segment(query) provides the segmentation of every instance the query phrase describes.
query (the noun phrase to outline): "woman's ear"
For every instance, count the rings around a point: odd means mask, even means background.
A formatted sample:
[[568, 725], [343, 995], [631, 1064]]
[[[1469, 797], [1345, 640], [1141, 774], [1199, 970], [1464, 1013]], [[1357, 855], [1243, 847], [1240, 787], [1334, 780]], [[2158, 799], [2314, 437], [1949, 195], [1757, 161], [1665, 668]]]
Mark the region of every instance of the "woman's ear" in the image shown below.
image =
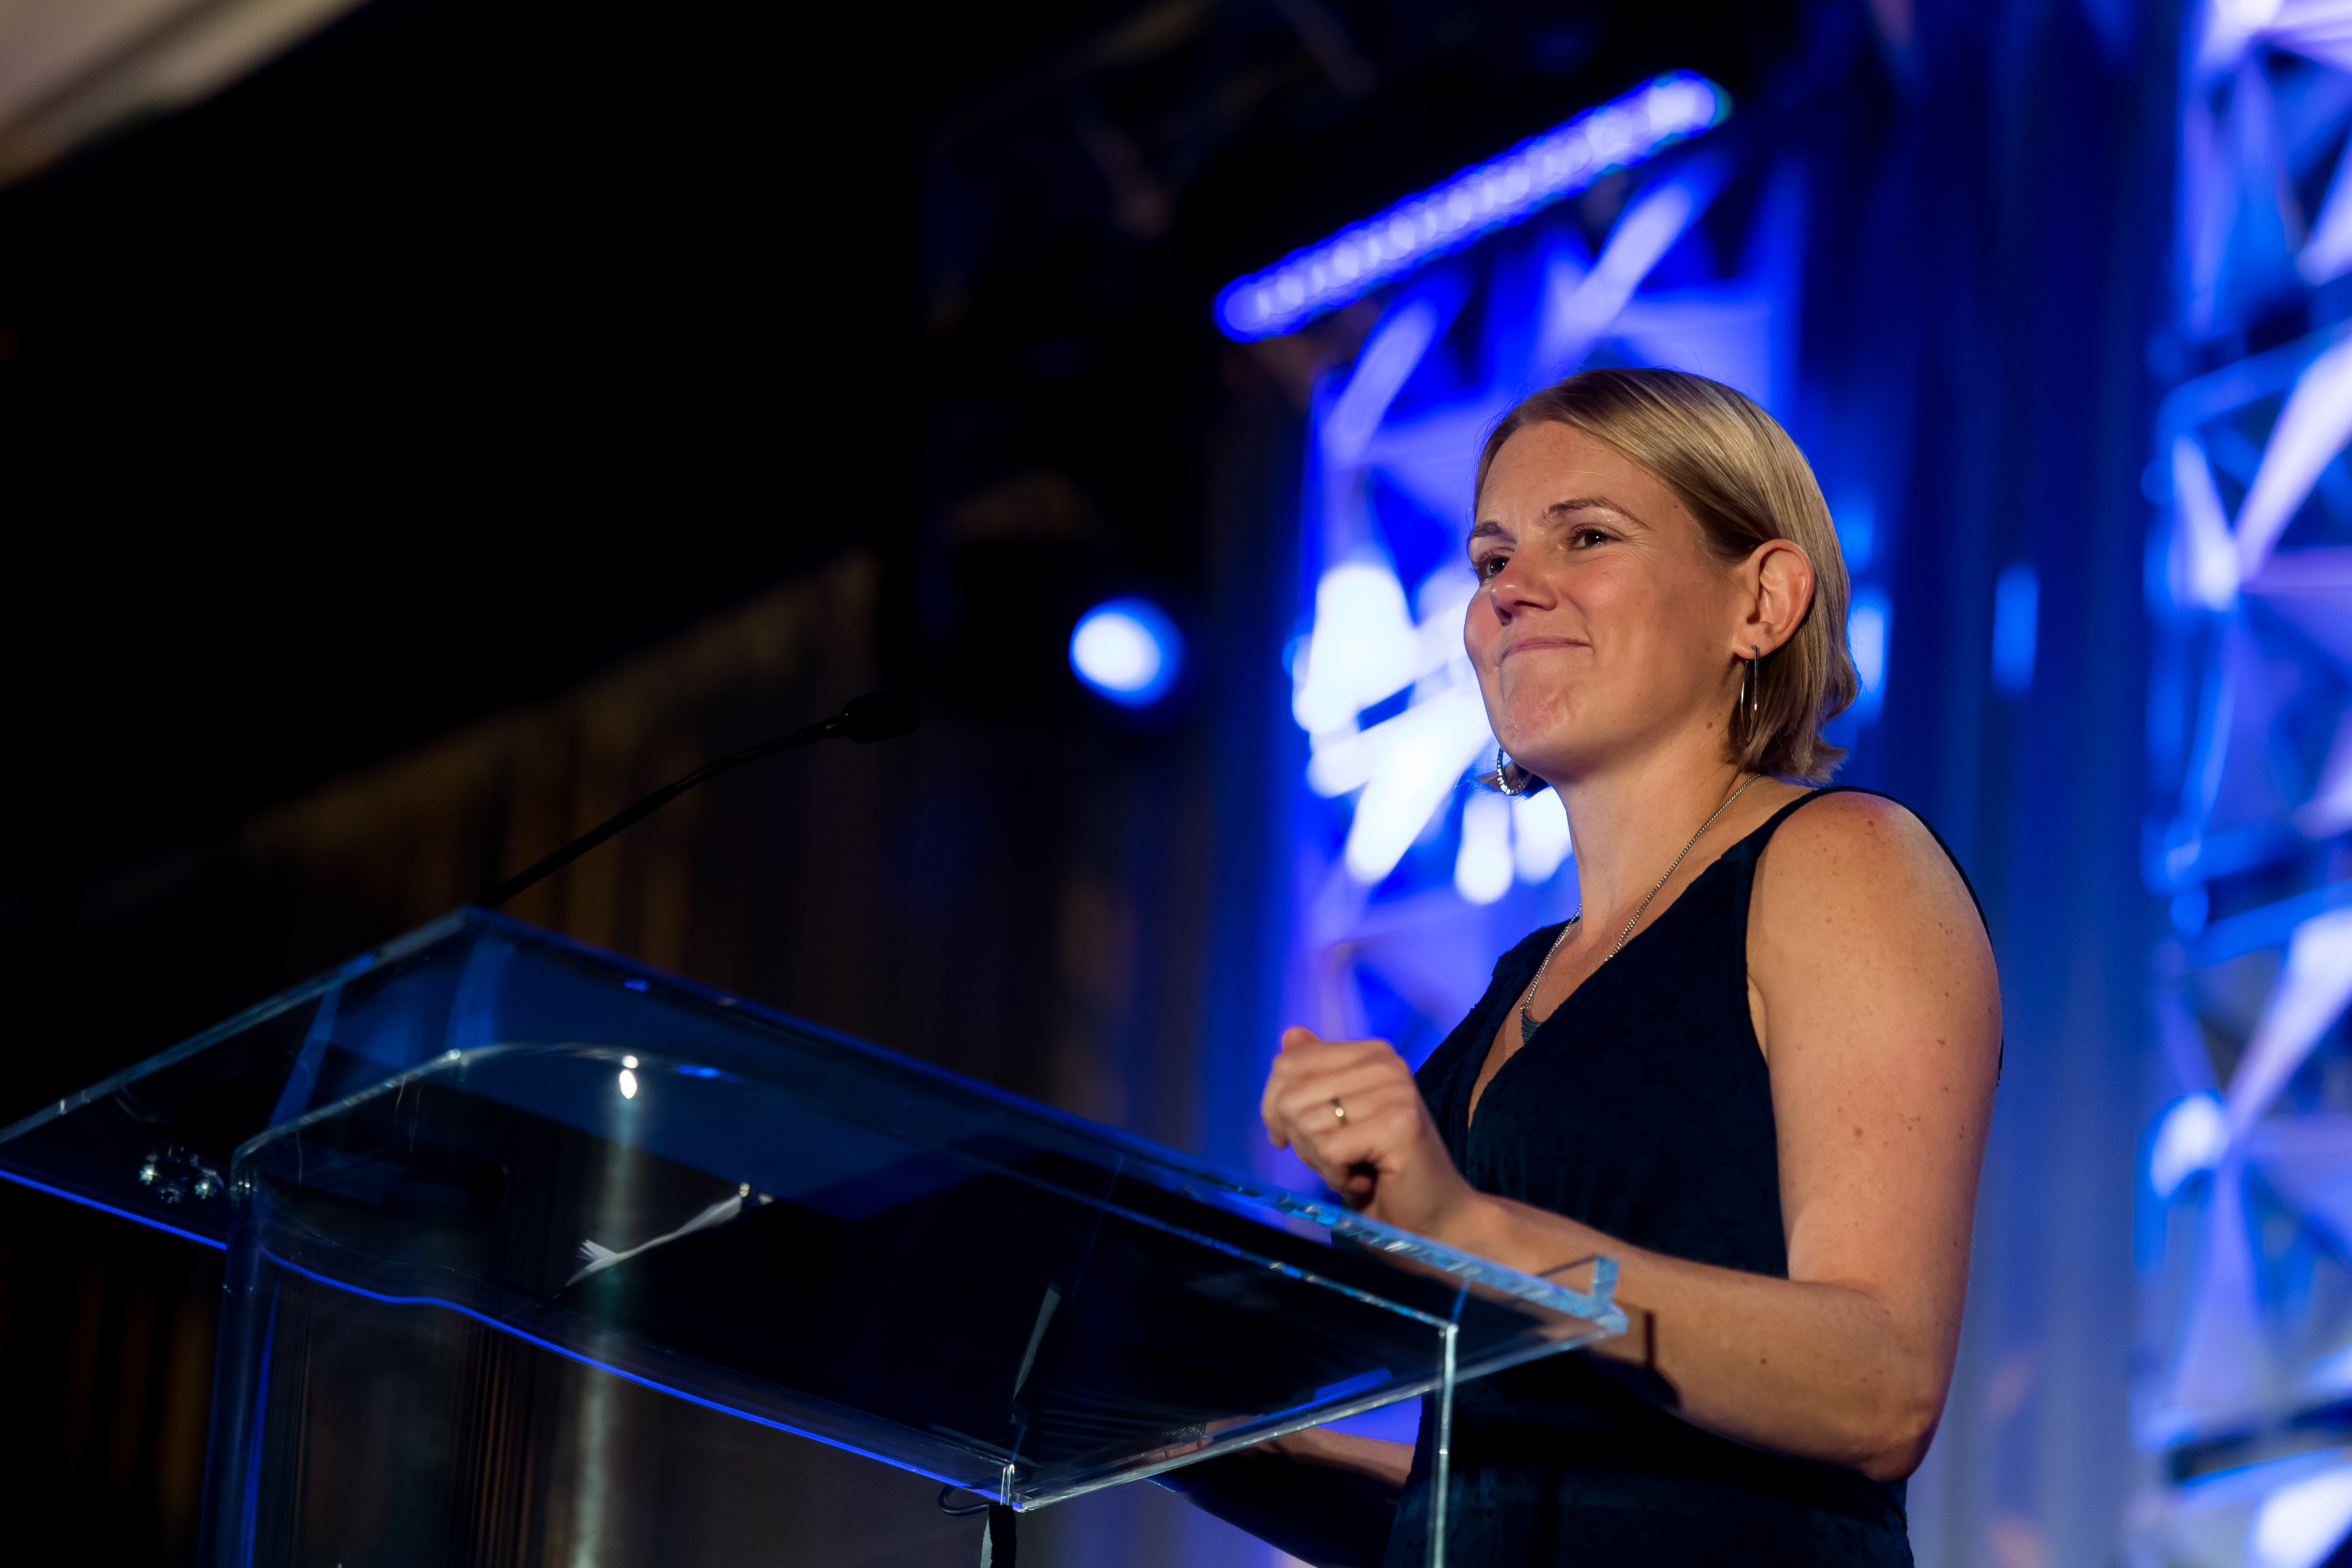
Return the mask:
[[1735, 637], [1734, 654], [1742, 658], [1751, 658], [1755, 647], [1771, 654], [1794, 636], [1810, 607], [1815, 588], [1815, 570], [1807, 553], [1792, 541], [1779, 539], [1765, 542], [1741, 564], [1740, 574], [1746, 612]]

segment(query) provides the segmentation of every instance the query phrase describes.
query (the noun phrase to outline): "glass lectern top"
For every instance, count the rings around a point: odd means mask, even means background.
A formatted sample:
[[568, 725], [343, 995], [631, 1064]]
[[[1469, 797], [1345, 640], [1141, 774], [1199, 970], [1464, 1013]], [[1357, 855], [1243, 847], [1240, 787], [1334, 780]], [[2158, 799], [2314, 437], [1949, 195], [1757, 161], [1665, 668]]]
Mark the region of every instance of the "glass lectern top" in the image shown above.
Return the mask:
[[495, 915], [467, 910], [0, 1132], [0, 1173], [211, 1241], [237, 1231], [276, 1268], [374, 1302], [463, 1314], [640, 1382], [1029, 1507], [1569, 1348], [1622, 1328], [1605, 1262], [1580, 1270], [1583, 1289], [1527, 1276]]

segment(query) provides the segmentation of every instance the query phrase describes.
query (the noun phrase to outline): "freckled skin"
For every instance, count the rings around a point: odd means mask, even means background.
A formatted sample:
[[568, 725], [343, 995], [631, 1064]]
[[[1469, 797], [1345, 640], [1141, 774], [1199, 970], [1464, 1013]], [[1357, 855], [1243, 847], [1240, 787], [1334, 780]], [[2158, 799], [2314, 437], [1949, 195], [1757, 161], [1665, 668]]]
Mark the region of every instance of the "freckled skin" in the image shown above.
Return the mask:
[[[1599, 1353], [1643, 1361], [1676, 1390], [1679, 1416], [1743, 1444], [1894, 1479], [1916, 1468], [1939, 1418], [1958, 1336], [1972, 1215], [2001, 1037], [1998, 984], [1988, 943], [1961, 879], [1920, 822], [1890, 802], [1848, 794], [1813, 802], [1787, 819], [1759, 859], [1747, 930], [1749, 1012], [1769, 1070], [1790, 1278], [1773, 1279], [1645, 1252], [1555, 1214], [1473, 1190], [1455, 1168], [1404, 1063], [1384, 1041], [1326, 1041], [1299, 1027], [1286, 1033], [1261, 1106], [1269, 1134], [1368, 1214], [1526, 1270], [1598, 1250], [1620, 1260], [1619, 1294], [1638, 1326]], [[1580, 430], [1539, 424], [1513, 435], [1491, 468], [1470, 547], [1481, 581], [1464, 634], [1496, 734], [1515, 757], [1559, 791], [1574, 833], [1587, 916], [1547, 968], [1531, 1010], [1543, 1018], [1591, 973], [1690, 835], [1745, 777], [1724, 754], [1726, 720], [1752, 648], [1779, 649], [1799, 628], [1812, 599], [1812, 563], [1782, 540], [1733, 563], [1712, 557], [1681, 503], [1654, 476]], [[1656, 893], [1640, 925], [1652, 924], [1721, 852], [1806, 791], [1769, 777], [1751, 784]], [[1286, 1457], [1403, 1480], [1409, 1450], [1309, 1432], [1268, 1446]], [[1520, 1044], [1515, 1008], [1492, 1043], [1471, 1102]]]

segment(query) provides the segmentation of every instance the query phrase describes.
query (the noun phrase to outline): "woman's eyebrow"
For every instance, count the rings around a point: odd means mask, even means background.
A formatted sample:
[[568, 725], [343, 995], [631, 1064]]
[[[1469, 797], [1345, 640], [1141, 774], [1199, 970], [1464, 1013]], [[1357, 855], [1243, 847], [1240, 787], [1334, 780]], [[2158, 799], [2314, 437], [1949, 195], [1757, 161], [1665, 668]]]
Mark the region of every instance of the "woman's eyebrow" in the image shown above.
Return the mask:
[[1569, 499], [1555, 502], [1546, 509], [1548, 517], [1557, 519], [1577, 511], [1588, 510], [1606, 510], [1638, 525], [1646, 526], [1636, 514], [1603, 495]]
[[[1546, 517], [1553, 521], [1559, 521], [1579, 511], [1590, 510], [1605, 510], [1640, 527], [1647, 527], [1638, 516], [1605, 496], [1567, 498], [1546, 508]], [[1484, 537], [1498, 535], [1507, 531], [1500, 521], [1489, 520], [1477, 523], [1470, 531], [1466, 542]]]

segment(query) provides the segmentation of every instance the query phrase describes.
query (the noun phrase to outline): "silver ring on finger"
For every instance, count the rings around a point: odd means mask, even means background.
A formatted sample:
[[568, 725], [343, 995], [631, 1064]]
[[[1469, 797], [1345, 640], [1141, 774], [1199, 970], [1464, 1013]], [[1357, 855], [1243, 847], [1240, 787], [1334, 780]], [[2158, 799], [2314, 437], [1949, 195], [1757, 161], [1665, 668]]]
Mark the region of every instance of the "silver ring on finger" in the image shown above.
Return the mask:
[[1343, 1126], [1347, 1121], [1347, 1110], [1339, 1097], [1333, 1097], [1330, 1101], [1335, 1119]]

